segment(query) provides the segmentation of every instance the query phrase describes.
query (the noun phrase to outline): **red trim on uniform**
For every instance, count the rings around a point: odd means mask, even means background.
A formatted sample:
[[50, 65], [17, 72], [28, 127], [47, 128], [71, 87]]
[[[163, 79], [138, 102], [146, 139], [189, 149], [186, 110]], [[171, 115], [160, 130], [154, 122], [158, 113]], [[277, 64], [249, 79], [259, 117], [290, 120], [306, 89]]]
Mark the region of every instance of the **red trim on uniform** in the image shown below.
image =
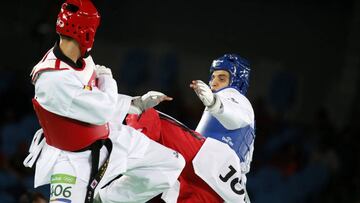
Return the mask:
[[86, 63], [84, 59], [82, 58], [81, 57], [82, 62], [82, 66], [81, 69], [84, 69], [86, 65]]
[[60, 68], [60, 63], [61, 63], [60, 59], [56, 59], [55, 66], [55, 70], [59, 70]]
[[93, 87], [93, 86], [97, 86], [96, 74], [95, 70], [94, 70], [92, 75], [90, 79], [89, 80], [87, 85]]
[[32, 99], [33, 105], [40, 124], [43, 129], [47, 144], [48, 144], [62, 150], [71, 151], [77, 151], [85, 148], [89, 146], [93, 143], [98, 140], [107, 139], [109, 135], [109, 129], [108, 124], [100, 125], [95, 125], [64, 117], [50, 112], [45, 109], [38, 103], [36, 99]]
[[[47, 68], [43, 68], [38, 70], [32, 74], [32, 80], [34, 80], [39, 72], [50, 70], [56, 70], [53, 68], [49, 67]], [[67, 68], [58, 68], [60, 69], [56, 69], [59, 70], [70, 70]]]

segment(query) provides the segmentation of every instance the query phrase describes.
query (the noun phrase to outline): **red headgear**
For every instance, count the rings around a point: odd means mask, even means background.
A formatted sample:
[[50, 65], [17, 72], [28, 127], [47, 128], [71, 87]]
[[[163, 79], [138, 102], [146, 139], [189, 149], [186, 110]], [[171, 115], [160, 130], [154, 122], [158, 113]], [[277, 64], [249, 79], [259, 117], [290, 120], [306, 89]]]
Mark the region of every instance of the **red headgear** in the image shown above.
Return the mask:
[[57, 33], [66, 36], [70, 37], [74, 39], [79, 43], [81, 51], [81, 55], [84, 56], [86, 52], [91, 50], [93, 44], [96, 31], [100, 23], [100, 16], [96, 8], [90, 0], [66, 0], [66, 2], [62, 4], [62, 6], [57, 18], [56, 29]]

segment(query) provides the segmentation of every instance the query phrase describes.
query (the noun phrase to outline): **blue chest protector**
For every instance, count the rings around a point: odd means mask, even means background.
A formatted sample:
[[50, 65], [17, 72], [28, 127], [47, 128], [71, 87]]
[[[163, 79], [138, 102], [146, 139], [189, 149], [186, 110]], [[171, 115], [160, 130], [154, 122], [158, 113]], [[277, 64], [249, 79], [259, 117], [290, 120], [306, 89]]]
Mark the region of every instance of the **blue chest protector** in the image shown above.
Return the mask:
[[203, 125], [198, 127], [197, 130], [199, 133], [206, 137], [210, 137], [218, 140], [229, 145], [236, 153], [240, 159], [241, 162], [244, 162], [246, 154], [250, 151], [250, 147], [253, 142], [255, 138], [255, 132], [254, 128], [249, 125], [238, 129], [233, 130], [229, 130], [224, 127], [216, 118], [209, 113], [205, 113], [202, 119], [206, 119]]

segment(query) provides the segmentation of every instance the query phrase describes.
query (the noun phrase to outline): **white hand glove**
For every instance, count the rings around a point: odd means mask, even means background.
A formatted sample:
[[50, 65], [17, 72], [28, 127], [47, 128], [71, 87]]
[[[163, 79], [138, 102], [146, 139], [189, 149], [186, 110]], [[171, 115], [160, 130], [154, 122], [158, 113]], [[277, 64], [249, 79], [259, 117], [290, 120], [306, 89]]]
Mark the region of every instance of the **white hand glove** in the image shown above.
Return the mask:
[[129, 113], [133, 113], [140, 114], [144, 111], [149, 108], [155, 107], [157, 105], [161, 102], [165, 100], [170, 100], [173, 98], [170, 98], [164, 94], [160, 92], [154, 91], [150, 91], [140, 97], [141, 96], [138, 96], [133, 98], [129, 112]]
[[199, 98], [203, 103], [206, 107], [208, 107], [212, 106], [215, 102], [215, 97], [209, 86], [202, 81], [201, 80], [197, 80], [196, 79], [194, 88], [193, 88], [195, 92]]
[[98, 77], [102, 75], [107, 75], [111, 77], [112, 77], [112, 74], [111, 69], [107, 68], [104, 66], [100, 65], [96, 65], [95, 68], [96, 76]]

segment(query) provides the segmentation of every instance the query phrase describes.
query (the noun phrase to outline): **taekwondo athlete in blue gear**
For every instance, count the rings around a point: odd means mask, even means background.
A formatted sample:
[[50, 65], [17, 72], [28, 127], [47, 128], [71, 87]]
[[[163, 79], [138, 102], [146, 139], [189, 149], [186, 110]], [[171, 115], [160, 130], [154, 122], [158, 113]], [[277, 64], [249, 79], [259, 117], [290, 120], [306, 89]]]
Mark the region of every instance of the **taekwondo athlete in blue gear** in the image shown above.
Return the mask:
[[[205, 136], [227, 144], [230, 148], [234, 150], [240, 161], [241, 175], [244, 176], [250, 169], [250, 165], [254, 148], [255, 130], [254, 112], [250, 103], [246, 97], [246, 94], [249, 86], [250, 66], [247, 60], [235, 54], [226, 54], [221, 57], [214, 60], [211, 65], [210, 70], [210, 78], [209, 83], [210, 87], [200, 80], [193, 81], [190, 85], [206, 107], [198, 125], [196, 131]], [[245, 189], [246, 176], [243, 184]], [[248, 200], [244, 202], [250, 202]]]
[[[241, 161], [244, 162], [245, 160], [245, 155], [250, 151], [250, 147], [255, 137], [255, 133], [254, 126], [248, 125], [240, 128], [234, 129], [228, 129], [223, 125], [211, 114], [206, 114], [210, 117], [207, 120], [206, 125], [199, 126], [196, 130], [203, 135], [207, 137], [211, 137], [223, 142], [227, 143], [238, 155]], [[220, 70], [224, 70], [228, 72], [230, 77], [229, 84], [227, 87], [224, 87], [214, 91], [214, 93], [220, 92], [227, 88], [233, 88], [240, 92], [245, 97], [249, 86], [250, 66], [248, 61], [235, 54], [225, 54], [225, 55], [213, 61], [213, 62], [210, 68], [210, 75], [212, 75], [214, 71]], [[211, 84], [212, 78], [210, 78], [209, 84]], [[234, 99], [233, 102], [237, 102]]]

